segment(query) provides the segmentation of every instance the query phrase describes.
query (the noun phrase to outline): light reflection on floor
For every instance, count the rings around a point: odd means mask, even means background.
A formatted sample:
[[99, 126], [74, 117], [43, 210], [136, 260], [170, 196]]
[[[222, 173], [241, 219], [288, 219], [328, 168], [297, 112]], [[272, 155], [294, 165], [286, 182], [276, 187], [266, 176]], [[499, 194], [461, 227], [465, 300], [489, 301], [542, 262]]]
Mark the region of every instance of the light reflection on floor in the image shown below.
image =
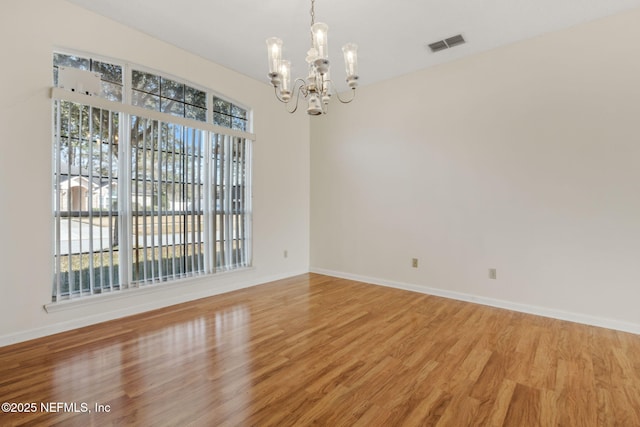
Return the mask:
[[222, 415], [221, 419], [230, 419], [237, 417], [243, 418], [242, 413], [249, 408], [251, 400], [251, 377], [250, 332], [250, 311], [244, 306], [235, 306], [228, 310], [216, 313], [215, 318], [216, 360], [216, 371], [214, 375], [219, 383], [220, 395], [216, 398], [221, 402], [227, 402], [220, 408], [230, 413]]
[[[74, 349], [70, 357], [57, 360], [52, 368], [53, 374], [51, 397], [51, 402], [80, 402], [99, 403], [114, 399], [122, 394], [122, 374], [123, 376], [122, 343], [115, 343], [105, 347], [89, 348], [84, 350]], [[104, 386], [103, 382], [109, 385], [109, 389]]]
[[[201, 316], [195, 319], [179, 323], [173, 323], [161, 328], [133, 333], [126, 339], [115, 342], [107, 340], [102, 345], [99, 340], [80, 347], [69, 349], [68, 357], [61, 357], [53, 361], [51, 395], [52, 401], [67, 402], [87, 402], [92, 408], [95, 403], [123, 406], [134, 402], [137, 409], [134, 418], [136, 424], [181, 411], [194, 415], [198, 413], [204, 414], [213, 407], [229, 413], [216, 415], [221, 419], [242, 418], [251, 401], [251, 312], [246, 306], [238, 305], [209, 316]], [[217, 383], [215, 397], [205, 392], [213, 382]], [[175, 390], [189, 394], [189, 398], [176, 399]]]

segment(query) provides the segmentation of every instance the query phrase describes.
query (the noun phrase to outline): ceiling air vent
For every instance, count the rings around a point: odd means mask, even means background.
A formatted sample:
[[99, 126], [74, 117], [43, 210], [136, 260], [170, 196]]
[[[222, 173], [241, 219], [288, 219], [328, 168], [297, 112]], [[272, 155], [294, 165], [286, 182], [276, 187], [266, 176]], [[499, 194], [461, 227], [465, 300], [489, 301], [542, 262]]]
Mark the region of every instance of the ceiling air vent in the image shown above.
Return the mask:
[[459, 34], [433, 43], [428, 44], [428, 46], [432, 52], [436, 52], [450, 48], [456, 46], [463, 44], [466, 42], [462, 35]]
[[428, 45], [432, 52], [437, 52], [448, 48], [448, 46], [444, 40], [442, 40], [430, 44]]

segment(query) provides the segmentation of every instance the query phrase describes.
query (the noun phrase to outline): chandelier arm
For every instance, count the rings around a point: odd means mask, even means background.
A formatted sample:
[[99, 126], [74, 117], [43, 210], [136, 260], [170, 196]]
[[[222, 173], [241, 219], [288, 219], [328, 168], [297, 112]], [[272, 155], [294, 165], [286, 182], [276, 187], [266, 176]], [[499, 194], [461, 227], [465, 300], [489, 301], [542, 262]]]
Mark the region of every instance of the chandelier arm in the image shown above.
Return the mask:
[[297, 83], [300, 83], [299, 91], [302, 91], [304, 96], [306, 97], [308, 93], [306, 82], [305, 80], [301, 78], [297, 78], [294, 82], [294, 90]]
[[355, 99], [356, 89], [357, 88], [352, 88], [352, 94], [351, 98], [347, 100], [343, 100], [340, 96], [338, 92], [336, 92], [336, 95], [339, 101], [344, 104], [347, 104], [351, 102]]
[[278, 87], [274, 85], [274, 91], [275, 95], [278, 100], [279, 101], [286, 104], [288, 102], [281, 98], [278, 92]]
[[[289, 100], [287, 100], [281, 97], [278, 91], [278, 86], [274, 86], [274, 93], [277, 99], [281, 102], [285, 104], [289, 104]], [[298, 91], [302, 90], [305, 85], [306, 84], [304, 80], [300, 78], [298, 78], [294, 83], [293, 91], [292, 91], [295, 95], [296, 85], [300, 81], [301, 85], [298, 89]], [[305, 98], [307, 94], [305, 90], [304, 93]]]
[[350, 99], [346, 100], [341, 98], [339, 93], [336, 89], [334, 84], [332, 80], [328, 80], [327, 82], [331, 85], [336, 96], [341, 103], [346, 104], [347, 104], [353, 101], [355, 97], [356, 91], [356, 87], [352, 88], [352, 95]]
[[[294, 103], [294, 107], [291, 111], [287, 106], [287, 112], [292, 114], [296, 112], [298, 108], [299, 101], [301, 93], [303, 93], [306, 98], [307, 94], [305, 88], [305, 82], [303, 79], [297, 78], [299, 79], [296, 79], [293, 86], [293, 90], [292, 92], [296, 100], [295, 105]], [[302, 83], [297, 88], [297, 95], [296, 92], [296, 87], [299, 82]], [[288, 105], [288, 102], [285, 103]]]
[[294, 90], [294, 96], [296, 100], [295, 105], [294, 103], [294, 107], [291, 111], [287, 106], [287, 112], [291, 114], [295, 113], [297, 111], [298, 107], [300, 94], [300, 90], [299, 89], [297, 95], [295, 95], [295, 88]]

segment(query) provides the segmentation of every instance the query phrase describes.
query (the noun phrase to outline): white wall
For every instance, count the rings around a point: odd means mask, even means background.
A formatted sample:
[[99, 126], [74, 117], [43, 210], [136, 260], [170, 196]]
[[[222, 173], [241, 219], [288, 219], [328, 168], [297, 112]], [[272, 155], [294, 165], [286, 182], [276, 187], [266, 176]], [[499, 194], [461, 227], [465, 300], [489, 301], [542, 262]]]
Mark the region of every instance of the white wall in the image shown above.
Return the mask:
[[[640, 38], [640, 9], [523, 42], [363, 88], [352, 104], [333, 108], [332, 114], [311, 123], [311, 270], [392, 285], [622, 329], [640, 333], [640, 60], [637, 42]], [[497, 280], [488, 280], [488, 268], [497, 268]], [[412, 257], [419, 258], [419, 269], [410, 268]]]
[[[289, 116], [273, 98], [271, 87], [219, 66], [60, 0], [3, 0], [0, 16], [0, 42], [2, 58], [0, 69], [0, 198], [2, 205], [0, 212], [0, 345], [6, 344], [170, 304], [308, 271], [309, 244], [309, 120], [303, 115]], [[55, 48], [71, 49], [122, 60], [152, 68], [212, 89], [254, 109], [256, 141], [254, 148], [254, 266], [252, 270], [192, 281], [177, 287], [164, 286], [157, 291], [123, 299], [102, 301], [70, 310], [47, 314], [43, 308], [51, 299], [52, 256], [51, 179], [51, 103], [49, 95], [52, 79], [52, 53]], [[289, 255], [285, 260], [282, 253], [286, 248]]]

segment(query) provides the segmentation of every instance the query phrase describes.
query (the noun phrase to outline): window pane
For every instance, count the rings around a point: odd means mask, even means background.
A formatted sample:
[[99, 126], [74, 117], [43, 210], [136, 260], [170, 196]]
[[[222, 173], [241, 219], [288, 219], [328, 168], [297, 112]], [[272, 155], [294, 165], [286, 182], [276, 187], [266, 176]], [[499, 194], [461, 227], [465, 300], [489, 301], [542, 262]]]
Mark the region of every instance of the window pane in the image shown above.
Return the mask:
[[237, 130], [246, 131], [246, 120], [241, 119], [239, 118], [233, 117], [232, 120], [232, 128]]
[[229, 116], [217, 113], [214, 113], [214, 124], [221, 126], [230, 128], [231, 126], [231, 121]]
[[117, 65], [102, 62], [93, 60], [92, 63], [92, 71], [101, 73], [103, 82], [104, 81], [115, 83], [122, 84], [122, 67]]
[[133, 70], [132, 75], [132, 85], [134, 89], [154, 94], [159, 94], [160, 82], [159, 76], [148, 73], [140, 72], [142, 71]]
[[177, 116], [184, 117], [185, 115], [184, 107], [184, 103], [179, 102], [169, 99], [164, 99], [163, 97], [161, 111], [167, 113]]
[[187, 104], [186, 106], [185, 104], [185, 117], [196, 120], [201, 121], [206, 121], [206, 109], [202, 108], [195, 107]]
[[116, 200], [118, 196], [118, 113], [65, 101], [57, 101], [54, 107], [56, 111], [54, 122], [54, 230], [56, 244], [54, 254], [54, 300], [71, 295], [89, 295], [119, 289], [118, 213]]
[[76, 56], [62, 54], [58, 53], [54, 53], [53, 64], [55, 66], [62, 66], [76, 68], [85, 70], [89, 70], [90, 63], [89, 59]]
[[229, 115], [231, 112], [231, 105], [230, 103], [219, 98], [214, 97], [213, 99], [214, 107], [214, 112], [217, 112]]
[[109, 100], [121, 102], [122, 100], [122, 86], [118, 84], [106, 82], [102, 81], [102, 88], [101, 97]]
[[156, 111], [160, 111], [160, 100], [159, 96], [153, 95], [147, 93], [134, 90], [132, 93], [132, 105], [138, 106]]
[[185, 102], [202, 108], [206, 108], [206, 92], [187, 86], [185, 88]]
[[[133, 251], [130, 265], [134, 281], [141, 282], [173, 279], [188, 275], [205, 273], [204, 216], [204, 190], [203, 131], [178, 125], [141, 118], [131, 121], [132, 164], [130, 169], [137, 172], [132, 178], [131, 186], [132, 190], [131, 203], [136, 209], [132, 217]], [[187, 153], [178, 154], [169, 147], [188, 147]]]
[[168, 98], [179, 101], [184, 101], [184, 84], [179, 83], [169, 79], [161, 78], [161, 97]]
[[246, 110], [243, 109], [235, 105], [232, 105], [232, 109], [231, 114], [232, 116], [237, 117], [242, 119], [246, 119], [247, 117], [247, 115]]

